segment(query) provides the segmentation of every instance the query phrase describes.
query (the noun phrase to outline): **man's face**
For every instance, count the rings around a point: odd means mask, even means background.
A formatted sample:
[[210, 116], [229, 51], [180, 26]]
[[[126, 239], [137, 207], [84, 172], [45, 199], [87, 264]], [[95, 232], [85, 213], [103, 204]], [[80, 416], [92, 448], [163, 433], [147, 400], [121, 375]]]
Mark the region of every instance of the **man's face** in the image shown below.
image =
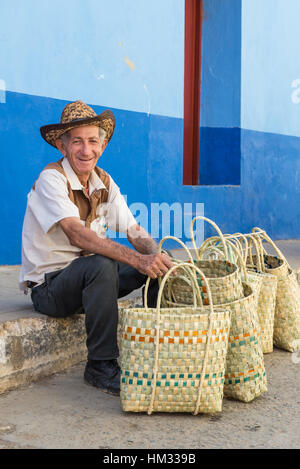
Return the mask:
[[107, 142], [101, 143], [99, 135], [99, 128], [96, 126], [84, 126], [75, 128], [69, 131], [68, 138], [62, 145], [59, 145], [59, 149], [63, 155], [67, 158], [74, 172], [79, 176], [87, 177], [94, 169], [99, 158], [102, 154], [106, 146]]

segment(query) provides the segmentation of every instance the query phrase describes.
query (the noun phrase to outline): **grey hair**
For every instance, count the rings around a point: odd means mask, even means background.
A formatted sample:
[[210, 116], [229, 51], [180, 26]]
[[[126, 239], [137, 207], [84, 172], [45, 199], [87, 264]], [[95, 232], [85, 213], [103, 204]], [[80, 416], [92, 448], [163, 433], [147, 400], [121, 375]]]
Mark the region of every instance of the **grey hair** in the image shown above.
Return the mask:
[[[104, 141], [106, 138], [107, 134], [105, 130], [100, 127], [99, 128], [99, 132], [100, 144], [102, 145]], [[60, 139], [62, 140], [63, 144], [66, 144], [68, 142], [70, 135], [70, 131], [68, 131], [61, 135]]]

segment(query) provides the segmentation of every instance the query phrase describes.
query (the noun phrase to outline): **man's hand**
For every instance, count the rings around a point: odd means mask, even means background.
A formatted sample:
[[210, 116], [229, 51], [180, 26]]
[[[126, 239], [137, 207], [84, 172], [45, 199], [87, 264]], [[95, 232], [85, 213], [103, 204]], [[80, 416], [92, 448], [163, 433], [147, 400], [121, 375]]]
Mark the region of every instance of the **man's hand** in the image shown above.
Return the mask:
[[[167, 254], [157, 254], [157, 245], [148, 234], [145, 238], [136, 238], [131, 244], [138, 244], [139, 248], [143, 247], [143, 252], [136, 252], [107, 238], [99, 238], [97, 234], [90, 229], [83, 226], [78, 218], [70, 217], [71, 218], [62, 219], [59, 223], [65, 233], [69, 239], [71, 245], [76, 246], [87, 252], [102, 255], [130, 265], [145, 275], [149, 276], [153, 279], [163, 276], [174, 265]], [[152, 251], [152, 253], [147, 253], [147, 249]]]
[[153, 254], [149, 255], [141, 255], [137, 266], [137, 270], [144, 274], [150, 276], [153, 280], [166, 274], [170, 268], [174, 265], [166, 254]]
[[158, 254], [158, 247], [156, 243], [148, 233], [141, 227], [137, 224], [130, 228], [127, 233], [128, 240], [141, 255], [135, 268], [144, 274], [149, 276], [153, 279], [160, 277], [166, 274], [173, 264], [167, 254]]

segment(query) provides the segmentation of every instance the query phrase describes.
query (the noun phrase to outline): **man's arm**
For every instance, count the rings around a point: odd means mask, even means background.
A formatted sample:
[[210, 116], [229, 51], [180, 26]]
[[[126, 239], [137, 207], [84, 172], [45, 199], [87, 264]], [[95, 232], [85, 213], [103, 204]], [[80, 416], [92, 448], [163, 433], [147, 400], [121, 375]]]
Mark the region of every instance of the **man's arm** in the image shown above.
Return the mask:
[[127, 232], [127, 237], [129, 241], [138, 252], [144, 254], [155, 254], [158, 252], [158, 248], [157, 244], [154, 240], [148, 233], [148, 232], [141, 227], [137, 224], [132, 226], [131, 226]]
[[[79, 218], [69, 217], [61, 220], [59, 224], [68, 238], [71, 244], [91, 253], [98, 254], [130, 265], [142, 273], [149, 276], [154, 279], [166, 273], [173, 265], [167, 255], [157, 253], [157, 247], [155, 242], [149, 235], [145, 240], [141, 237], [136, 237], [132, 244], [137, 246], [137, 249], [142, 251], [137, 252], [107, 238], [100, 238], [95, 232], [81, 224]], [[130, 242], [134, 238], [130, 238]]]

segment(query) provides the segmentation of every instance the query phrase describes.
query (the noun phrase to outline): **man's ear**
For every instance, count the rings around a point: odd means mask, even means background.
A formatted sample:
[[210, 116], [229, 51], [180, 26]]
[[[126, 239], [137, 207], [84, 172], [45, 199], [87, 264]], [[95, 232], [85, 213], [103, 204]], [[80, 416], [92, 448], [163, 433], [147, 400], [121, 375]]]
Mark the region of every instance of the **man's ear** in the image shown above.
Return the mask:
[[66, 152], [63, 141], [61, 139], [57, 139], [55, 142], [56, 145], [58, 149], [64, 157], [66, 156]]
[[108, 143], [108, 140], [106, 139], [105, 138], [102, 144], [100, 152], [100, 156], [102, 155]]

